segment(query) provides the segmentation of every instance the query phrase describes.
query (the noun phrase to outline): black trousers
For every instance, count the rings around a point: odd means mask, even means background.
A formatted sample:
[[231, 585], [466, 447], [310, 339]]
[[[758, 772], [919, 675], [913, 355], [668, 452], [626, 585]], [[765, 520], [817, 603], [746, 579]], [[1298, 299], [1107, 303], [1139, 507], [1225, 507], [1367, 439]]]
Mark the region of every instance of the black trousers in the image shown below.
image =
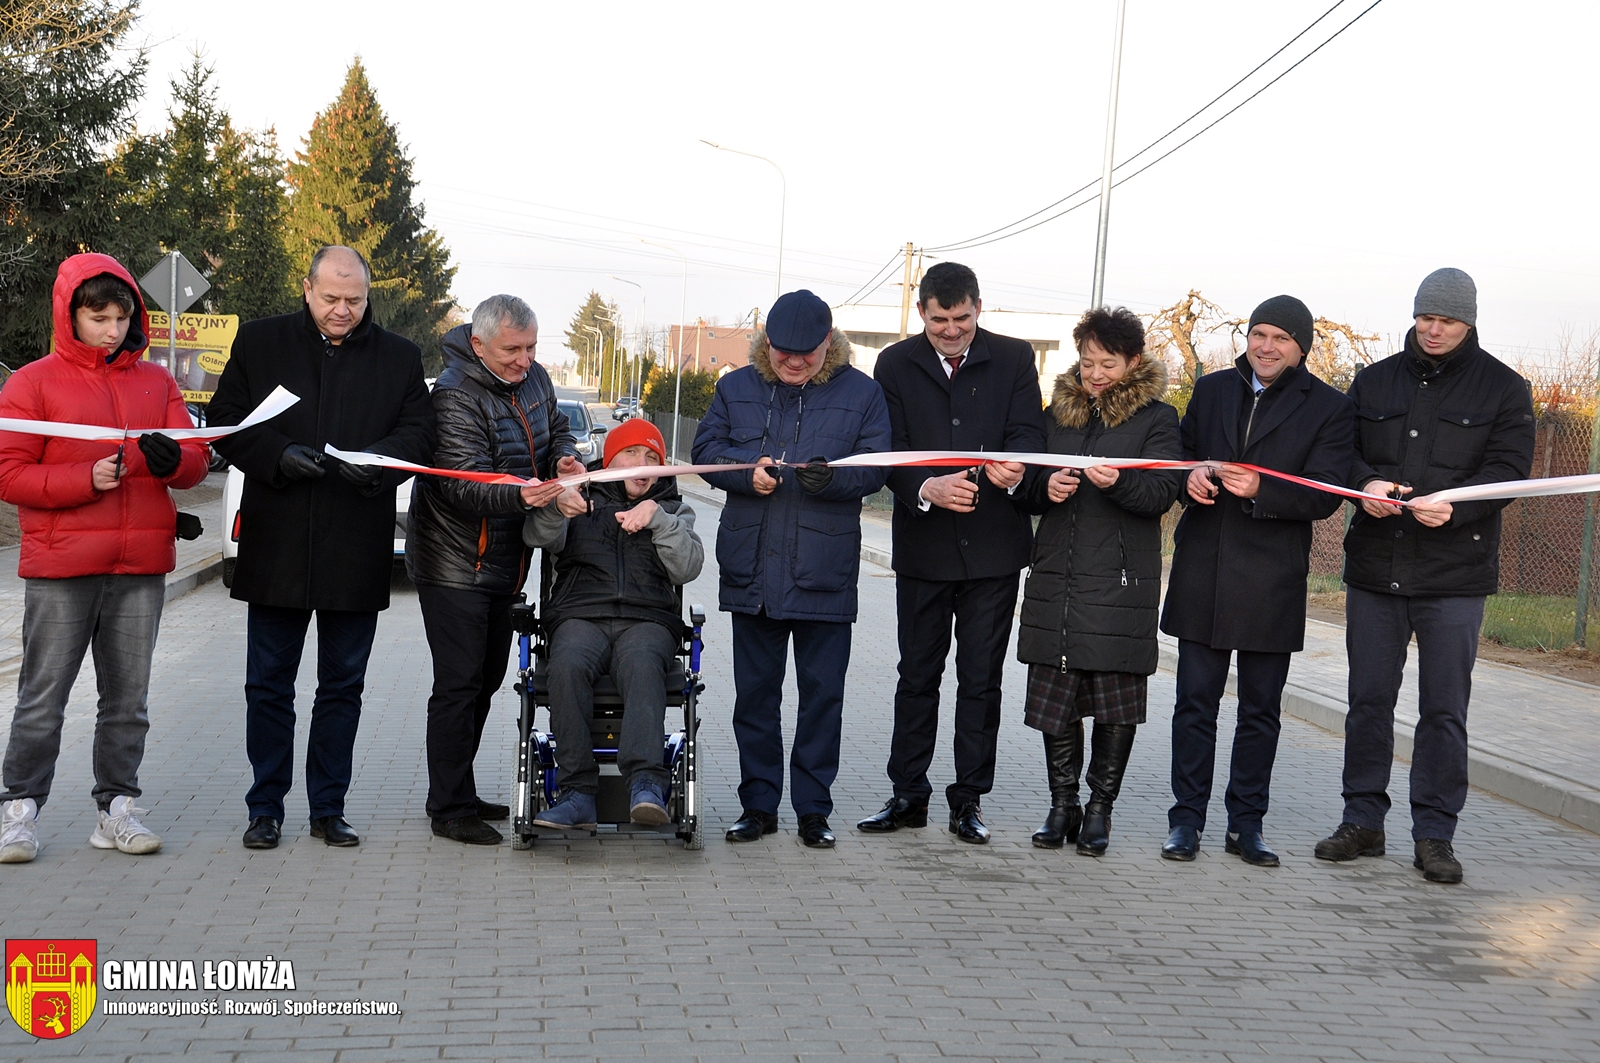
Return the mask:
[[1343, 788], [1346, 821], [1374, 830], [1382, 830], [1390, 802], [1387, 791], [1393, 763], [1394, 712], [1412, 633], [1418, 642], [1419, 716], [1409, 782], [1414, 839], [1452, 839], [1468, 789], [1468, 751], [1466, 722], [1477, 647], [1485, 603], [1484, 597], [1404, 597], [1350, 588], [1347, 594], [1347, 651], [1350, 665]]
[[450, 820], [476, 814], [478, 796], [473, 767], [492, 699], [507, 673], [513, 632], [510, 615], [511, 595], [419, 583], [417, 590], [433, 664], [434, 682], [428, 705], [426, 742], [430, 785], [425, 809], [434, 820]]
[[[1172, 788], [1176, 802], [1169, 811], [1169, 825], [1204, 829], [1214, 773], [1217, 722], [1232, 650], [1213, 648], [1195, 641], [1180, 640], [1176, 700], [1172, 725]], [[1239, 701], [1229, 780], [1225, 796], [1229, 832], [1260, 831], [1269, 802], [1270, 783], [1280, 732], [1281, 697], [1292, 654], [1240, 651], [1237, 666]]]
[[1019, 572], [999, 577], [957, 581], [933, 581], [897, 576], [896, 589], [900, 659], [894, 710], [894, 725], [887, 771], [896, 796], [918, 804], [927, 803], [933, 791], [927, 775], [937, 743], [940, 686], [954, 628], [957, 680], [954, 751], [956, 779], [945, 791], [951, 809], [977, 801], [993, 787], [1001, 708], [1001, 680], [1017, 601]]

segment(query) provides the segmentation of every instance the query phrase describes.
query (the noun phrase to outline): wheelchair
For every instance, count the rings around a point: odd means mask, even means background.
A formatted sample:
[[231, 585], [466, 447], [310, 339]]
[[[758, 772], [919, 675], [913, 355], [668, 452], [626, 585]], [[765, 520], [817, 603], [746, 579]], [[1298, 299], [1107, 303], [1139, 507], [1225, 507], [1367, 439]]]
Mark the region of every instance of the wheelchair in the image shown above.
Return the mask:
[[[535, 606], [525, 601], [512, 604], [512, 624], [518, 635], [519, 669], [515, 690], [521, 700], [512, 814], [513, 849], [531, 849], [539, 837], [591, 836], [601, 833], [677, 836], [690, 851], [704, 847], [697, 789], [697, 703], [704, 686], [699, 677], [705, 610], [699, 603], [688, 607], [689, 620], [681, 628], [679, 650], [664, 676], [670, 721], [673, 707], [682, 710], [682, 727], [664, 736], [662, 757], [670, 777], [667, 799], [669, 822], [660, 826], [633, 824], [630, 818], [630, 794], [616, 762], [624, 704], [610, 674], [599, 676], [594, 685], [594, 713], [590, 740], [600, 771], [595, 830], [564, 831], [535, 826], [533, 818], [559, 800], [560, 788], [554, 736], [535, 727], [535, 712], [540, 706], [549, 711], [548, 634]], [[542, 567], [541, 588], [551, 585], [548, 561]]]

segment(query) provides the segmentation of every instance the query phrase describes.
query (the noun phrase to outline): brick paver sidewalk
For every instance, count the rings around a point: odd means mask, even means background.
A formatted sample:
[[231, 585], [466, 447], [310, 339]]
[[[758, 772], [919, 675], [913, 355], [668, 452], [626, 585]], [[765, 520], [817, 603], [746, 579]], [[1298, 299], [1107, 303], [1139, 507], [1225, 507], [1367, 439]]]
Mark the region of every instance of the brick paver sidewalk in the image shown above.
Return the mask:
[[[1220, 853], [1220, 789], [1200, 860], [1179, 866], [1156, 855], [1166, 827], [1171, 677], [1157, 676], [1104, 859], [1032, 849], [1027, 838], [1047, 804], [1038, 736], [1020, 724], [1022, 668], [1009, 667], [997, 787], [984, 803], [996, 840], [986, 848], [962, 845], [936, 820], [928, 829], [869, 839], [849, 828], [887, 795], [883, 773], [896, 659], [892, 577], [864, 565], [832, 852], [803, 849], [786, 810], [779, 835], [745, 847], [724, 844], [719, 830], [738, 815], [727, 616], [713, 612], [708, 630], [703, 760], [710, 829], [704, 851], [617, 838], [539, 844], [532, 852], [461, 846], [432, 836], [425, 813], [424, 733], [430, 665], [413, 591], [398, 582], [372, 661], [349, 816], [365, 838], [360, 849], [332, 850], [305, 835], [306, 803], [297, 778], [283, 848], [253, 853], [240, 848], [249, 771], [242, 744], [244, 610], [215, 582], [168, 604], [158, 653], [142, 804], [167, 848], [143, 859], [88, 847], [93, 675], [77, 685], [53, 797], [40, 824], [46, 848], [34, 864], [0, 867], [0, 916], [7, 937], [97, 938], [102, 960], [292, 960], [294, 991], [100, 991], [101, 1003], [275, 1001], [278, 1016], [96, 1016], [63, 1041], [33, 1041], [5, 1019], [0, 1058], [394, 1060], [553, 1058], [713, 1060], [925, 1059], [1262, 1060], [1593, 1060], [1600, 1057], [1600, 850], [1595, 835], [1474, 789], [1457, 842], [1468, 872], [1461, 887], [1429, 886], [1412, 867], [1401, 820], [1389, 856], [1336, 867], [1311, 859], [1310, 846], [1338, 820], [1340, 741], [1326, 731], [1287, 719], [1267, 830], [1285, 866], [1256, 870]], [[488, 797], [504, 799], [511, 773], [515, 701], [507, 691], [494, 708], [477, 766]], [[288, 1016], [288, 1002], [396, 1001], [401, 1015]], [[948, 699], [935, 788], [950, 780]], [[714, 568], [688, 595], [715, 609]], [[716, 513], [701, 507], [709, 541]], [[315, 679], [302, 674], [304, 707]]]

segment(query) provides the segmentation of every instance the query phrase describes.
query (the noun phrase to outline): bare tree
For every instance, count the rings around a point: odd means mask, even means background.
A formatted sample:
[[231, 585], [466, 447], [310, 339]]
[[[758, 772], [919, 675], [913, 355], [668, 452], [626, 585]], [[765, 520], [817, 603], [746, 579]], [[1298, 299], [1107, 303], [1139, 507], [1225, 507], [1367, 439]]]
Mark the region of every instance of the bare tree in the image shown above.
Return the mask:
[[27, 80], [56, 72], [81, 52], [120, 38], [130, 27], [136, 15], [136, 0], [118, 3], [113, 0], [0, 0], [0, 192], [21, 182], [56, 177], [61, 167], [54, 154], [61, 141], [47, 142], [28, 135], [21, 119], [38, 116], [25, 113], [30, 104], [25, 88]]
[[1316, 376], [1343, 391], [1348, 389], [1357, 371], [1383, 355], [1375, 355], [1375, 345], [1382, 341], [1380, 335], [1360, 333], [1350, 325], [1319, 317], [1313, 322], [1314, 336], [1313, 348], [1307, 355], [1305, 365]]

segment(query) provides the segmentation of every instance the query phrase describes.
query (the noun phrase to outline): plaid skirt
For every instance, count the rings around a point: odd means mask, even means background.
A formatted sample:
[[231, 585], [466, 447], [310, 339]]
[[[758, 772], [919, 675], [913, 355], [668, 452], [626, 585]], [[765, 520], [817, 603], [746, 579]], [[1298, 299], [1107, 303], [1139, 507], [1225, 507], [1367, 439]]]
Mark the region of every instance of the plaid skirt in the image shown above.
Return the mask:
[[1101, 724], [1141, 724], [1146, 722], [1148, 676], [1129, 673], [1065, 670], [1047, 665], [1029, 664], [1025, 709], [1025, 724], [1051, 735], [1063, 734], [1072, 724], [1086, 717], [1092, 717]]

